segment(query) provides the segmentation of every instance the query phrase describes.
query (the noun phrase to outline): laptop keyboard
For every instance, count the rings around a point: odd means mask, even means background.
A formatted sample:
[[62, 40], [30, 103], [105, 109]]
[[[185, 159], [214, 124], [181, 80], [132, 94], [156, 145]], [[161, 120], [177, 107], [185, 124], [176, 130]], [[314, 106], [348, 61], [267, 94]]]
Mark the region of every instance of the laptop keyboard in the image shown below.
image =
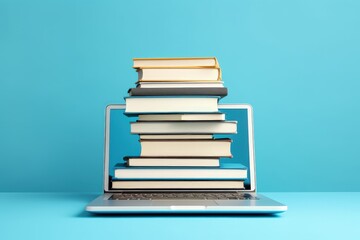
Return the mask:
[[153, 192], [149, 193], [125, 193], [113, 194], [108, 200], [186, 200], [190, 199], [195, 200], [256, 200], [259, 198], [254, 197], [250, 194], [246, 193], [226, 192], [212, 192], [198, 193], [200, 192], [192, 193], [176, 193]]

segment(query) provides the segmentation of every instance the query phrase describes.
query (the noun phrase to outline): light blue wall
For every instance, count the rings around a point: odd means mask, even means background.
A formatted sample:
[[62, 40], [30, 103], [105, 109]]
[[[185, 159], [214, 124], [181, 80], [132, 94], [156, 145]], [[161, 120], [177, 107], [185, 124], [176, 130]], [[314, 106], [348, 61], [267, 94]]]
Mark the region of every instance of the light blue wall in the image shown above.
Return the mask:
[[136, 75], [131, 66], [133, 57], [200, 56], [217, 56], [223, 70], [223, 78], [230, 93], [224, 102], [244, 102], [253, 104], [255, 115], [255, 131], [258, 183], [259, 191], [360, 191], [360, 149], [359, 145], [360, 125], [360, 2], [343, 0], [333, 1], [326, 0], [224, 1], [104, 1], [72, 0], [56, 1], [34, 0], [0, 0], [0, 127], [0, 191], [101, 191], [103, 143], [104, 109], [108, 103], [122, 103], [127, 90], [135, 81]]

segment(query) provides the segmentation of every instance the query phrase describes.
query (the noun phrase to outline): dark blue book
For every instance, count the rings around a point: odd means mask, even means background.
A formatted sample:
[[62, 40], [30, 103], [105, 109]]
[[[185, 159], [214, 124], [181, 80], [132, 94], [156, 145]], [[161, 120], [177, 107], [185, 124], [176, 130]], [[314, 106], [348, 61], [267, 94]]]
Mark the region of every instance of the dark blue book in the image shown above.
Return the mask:
[[207, 88], [203, 88], [199, 87], [201, 88], [131, 88], [128, 92], [130, 96], [216, 96], [223, 97], [227, 96], [228, 91], [227, 88], [223, 87]]

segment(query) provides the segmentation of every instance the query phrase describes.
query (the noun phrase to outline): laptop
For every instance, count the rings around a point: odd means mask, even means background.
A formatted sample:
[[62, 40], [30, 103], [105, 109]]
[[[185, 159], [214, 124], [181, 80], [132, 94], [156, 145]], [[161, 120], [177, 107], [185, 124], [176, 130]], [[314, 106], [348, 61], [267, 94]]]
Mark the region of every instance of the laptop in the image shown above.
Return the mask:
[[247, 104], [219, 104], [219, 111], [225, 114], [227, 120], [233, 120], [237, 121], [237, 134], [227, 135], [225, 136], [232, 138], [231, 151], [233, 158], [221, 158], [220, 162], [236, 163], [240, 163], [247, 168], [247, 176], [243, 181], [243, 187], [236, 189], [184, 189], [151, 189], [138, 187], [135, 189], [128, 188], [126, 189], [112, 188], [112, 180], [114, 177], [115, 165], [123, 160], [123, 156], [138, 156], [140, 152], [140, 147], [138, 135], [130, 134], [130, 122], [134, 122], [138, 118], [125, 115], [125, 104], [107, 105], [106, 112], [104, 168], [104, 193], [98, 197], [86, 206], [86, 211], [93, 213], [106, 214], [195, 214], [273, 214], [283, 212], [287, 210], [287, 206], [256, 192], [256, 179], [253, 122], [253, 111], [251, 106]]

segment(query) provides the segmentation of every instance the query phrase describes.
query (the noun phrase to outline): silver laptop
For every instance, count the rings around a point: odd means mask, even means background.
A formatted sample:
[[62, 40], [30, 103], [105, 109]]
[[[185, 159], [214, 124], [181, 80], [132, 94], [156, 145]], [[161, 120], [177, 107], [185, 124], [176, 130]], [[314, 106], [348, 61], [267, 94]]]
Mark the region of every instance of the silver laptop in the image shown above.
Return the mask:
[[136, 117], [131, 117], [124, 115], [125, 105], [120, 105], [109, 105], [106, 109], [105, 140], [104, 169], [104, 193], [88, 204], [86, 210], [93, 213], [126, 214], [130, 214], [134, 213], [141, 214], [197, 213], [206, 214], [270, 214], [283, 212], [287, 210], [287, 206], [257, 193], [256, 188], [255, 156], [254, 147], [253, 120], [253, 115], [251, 106], [246, 104], [219, 104], [219, 111], [225, 113], [227, 119], [237, 121], [238, 125], [237, 133], [229, 137], [232, 138], [231, 151], [234, 157], [230, 159], [220, 159], [224, 161], [243, 164], [247, 169], [247, 177], [243, 182], [243, 187], [238, 189], [215, 189], [211, 190], [201, 189], [136, 189], [113, 189], [111, 180], [114, 175], [114, 166], [118, 163], [122, 161], [124, 156], [135, 156], [140, 154], [140, 145], [138, 141], [138, 135], [130, 135], [130, 122], [136, 121]]

